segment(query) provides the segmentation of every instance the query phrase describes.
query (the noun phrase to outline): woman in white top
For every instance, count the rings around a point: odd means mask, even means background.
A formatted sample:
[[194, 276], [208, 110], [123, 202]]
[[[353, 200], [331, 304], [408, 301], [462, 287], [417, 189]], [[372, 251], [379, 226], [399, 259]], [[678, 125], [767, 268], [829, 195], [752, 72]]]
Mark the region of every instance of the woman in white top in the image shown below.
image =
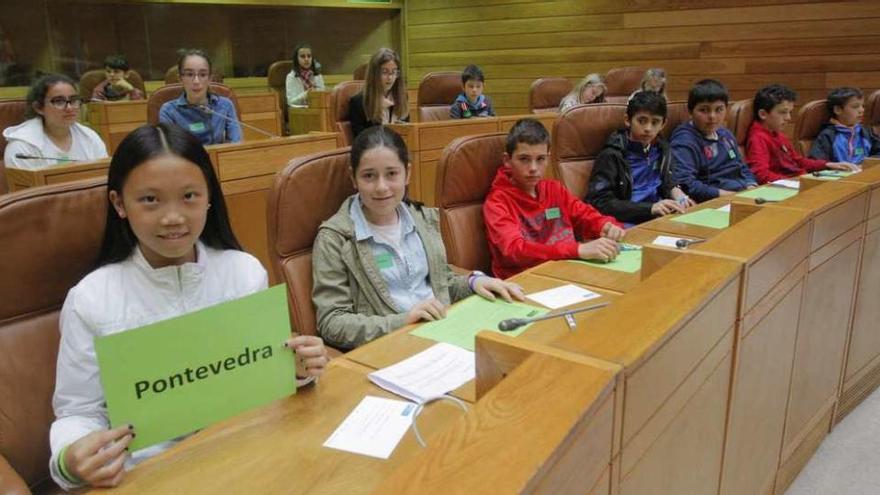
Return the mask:
[[574, 87], [572, 91], [561, 100], [559, 110], [561, 112], [571, 107], [582, 104], [593, 103], [601, 103], [605, 101], [606, 86], [602, 75], [593, 73], [586, 76]]
[[308, 106], [308, 92], [312, 89], [325, 89], [324, 79], [321, 75], [321, 64], [313, 57], [311, 45], [303, 43], [297, 46], [294, 51], [293, 56], [293, 67], [286, 79], [286, 90], [287, 104], [290, 106]]
[[4, 129], [3, 136], [8, 142], [4, 155], [5, 166], [13, 168], [33, 169], [79, 161], [89, 161], [107, 157], [106, 146], [96, 132], [77, 122], [78, 115], [82, 100], [77, 90], [75, 82], [65, 75], [49, 74], [38, 79], [29, 90], [27, 98], [27, 116], [31, 118], [21, 124]]

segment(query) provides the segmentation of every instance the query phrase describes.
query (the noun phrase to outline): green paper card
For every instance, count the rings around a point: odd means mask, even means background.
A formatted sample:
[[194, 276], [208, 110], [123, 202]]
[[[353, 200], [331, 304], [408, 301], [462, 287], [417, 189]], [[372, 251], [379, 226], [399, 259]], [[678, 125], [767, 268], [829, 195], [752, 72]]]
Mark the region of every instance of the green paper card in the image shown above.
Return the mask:
[[782, 201], [798, 195], [798, 190], [788, 188], [771, 186], [764, 186], [735, 194], [737, 197], [753, 199], [760, 198], [771, 201]]
[[382, 270], [391, 268], [394, 266], [393, 255], [390, 253], [383, 253], [374, 257], [378, 268]]
[[710, 208], [697, 211], [673, 218], [672, 221], [716, 229], [726, 229], [729, 225], [729, 213], [725, 211], [720, 211]]
[[547, 309], [537, 307], [517, 302], [509, 303], [500, 299], [489, 301], [477, 295], [473, 295], [452, 306], [444, 319], [425, 323], [410, 333], [414, 335], [439, 342], [449, 343], [474, 352], [475, 346], [475, 337], [478, 332], [484, 330], [490, 330], [512, 336], [517, 336], [527, 329], [530, 325], [525, 325], [515, 330], [507, 332], [500, 332], [497, 327], [500, 321], [510, 318], [526, 318], [535, 317], [547, 313]]
[[554, 208], [550, 208], [545, 211], [545, 218], [548, 220], [560, 218], [561, 215], [560, 210], [558, 207], [552, 207]]
[[95, 348], [111, 425], [134, 424], [137, 435], [131, 445], [131, 451], [147, 447], [191, 432], [240, 413], [295, 393], [295, 358], [293, 352], [281, 345], [290, 335], [286, 285], [279, 285], [267, 290], [161, 322], [95, 339]]
[[195, 122], [189, 124], [189, 130], [193, 132], [204, 132], [206, 128], [205, 124], [202, 122]]
[[841, 179], [839, 178], [848, 177], [854, 173], [850, 171], [836, 170], [823, 170], [815, 173], [807, 174], [803, 175], [803, 177], [808, 177], [820, 180], [833, 181]]
[[641, 249], [633, 249], [631, 250], [621, 250], [616, 258], [610, 262], [603, 262], [596, 260], [567, 260], [569, 261], [588, 264], [595, 267], [618, 271], [629, 273], [633, 273], [637, 272], [641, 269], [642, 253]]

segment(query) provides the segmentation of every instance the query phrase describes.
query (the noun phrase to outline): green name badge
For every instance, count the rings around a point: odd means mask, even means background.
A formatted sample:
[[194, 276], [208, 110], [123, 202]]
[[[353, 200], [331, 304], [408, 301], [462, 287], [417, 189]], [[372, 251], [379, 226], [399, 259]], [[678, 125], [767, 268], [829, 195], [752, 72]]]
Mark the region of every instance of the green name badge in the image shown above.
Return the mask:
[[290, 335], [286, 286], [279, 285], [270, 289], [161, 322], [95, 339], [95, 348], [111, 424], [113, 428], [129, 423], [134, 425], [137, 435], [130, 446], [132, 451], [178, 437], [230, 417], [296, 393], [294, 353], [281, 345]]
[[190, 131], [195, 132], [201, 132], [205, 131], [206, 127], [204, 123], [202, 122], [193, 122], [195, 123], [190, 123], [188, 127]]
[[729, 149], [728, 152], [729, 158], [732, 159], [736, 159], [736, 154], [734, 150], [733, 149]]
[[376, 256], [375, 259], [376, 263], [379, 268], [383, 270], [386, 269], [393, 268], [394, 264], [393, 257], [391, 253], [384, 253]]
[[557, 207], [552, 207], [554, 208], [550, 208], [545, 211], [545, 218], [548, 220], [556, 219], [560, 218], [561, 214], [560, 213], [560, 209]]

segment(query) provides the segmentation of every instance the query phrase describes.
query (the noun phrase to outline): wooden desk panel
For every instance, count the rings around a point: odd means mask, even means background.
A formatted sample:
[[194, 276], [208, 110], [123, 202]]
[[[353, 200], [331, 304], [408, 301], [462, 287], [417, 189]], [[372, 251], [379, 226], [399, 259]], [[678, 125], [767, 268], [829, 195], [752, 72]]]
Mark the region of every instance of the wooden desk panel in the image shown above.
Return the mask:
[[89, 178], [106, 177], [110, 161], [110, 157], [95, 161], [66, 164], [35, 170], [16, 169], [7, 167], [5, 171], [10, 193], [33, 187], [67, 182]]
[[[724, 231], [724, 229], [716, 229], [677, 222], [672, 220], [681, 215], [670, 215], [661, 217], [639, 225], [641, 229], [649, 230], [675, 236], [690, 238], [708, 239], [717, 235]], [[712, 208], [714, 209], [722, 207], [732, 202], [732, 198], [728, 197], [720, 197], [700, 204], [690, 209], [689, 212]]]
[[312, 132], [334, 132], [333, 125], [330, 114], [331, 111], [329, 101], [330, 91], [322, 90], [311, 90], [309, 93], [308, 107], [287, 107], [290, 130], [291, 135], [305, 134]]
[[[263, 130], [277, 136], [281, 136], [283, 128], [281, 110], [278, 106], [277, 96], [269, 90], [261, 91], [236, 93], [237, 98], [241, 112], [240, 121]], [[267, 136], [242, 126], [242, 137], [245, 142], [267, 139]]]

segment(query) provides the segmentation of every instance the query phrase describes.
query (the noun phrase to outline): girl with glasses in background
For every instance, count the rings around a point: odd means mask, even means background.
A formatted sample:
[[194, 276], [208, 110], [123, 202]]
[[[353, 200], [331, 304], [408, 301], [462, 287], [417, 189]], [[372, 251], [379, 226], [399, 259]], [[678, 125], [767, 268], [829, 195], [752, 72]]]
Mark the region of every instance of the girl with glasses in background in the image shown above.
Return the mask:
[[406, 84], [401, 72], [400, 56], [392, 50], [387, 48], [381, 48], [372, 57], [368, 65], [364, 89], [350, 98], [349, 105], [349, 118], [352, 129], [353, 138], [357, 137], [363, 130], [371, 126], [409, 121], [409, 114]]
[[3, 136], [8, 142], [4, 155], [5, 166], [13, 168], [34, 169], [79, 161], [89, 161], [108, 157], [106, 146], [96, 132], [77, 122], [82, 99], [73, 80], [66, 76], [58, 74], [49, 74], [41, 77], [32, 85], [28, 93], [26, 115], [30, 118], [23, 123], [3, 130]]

